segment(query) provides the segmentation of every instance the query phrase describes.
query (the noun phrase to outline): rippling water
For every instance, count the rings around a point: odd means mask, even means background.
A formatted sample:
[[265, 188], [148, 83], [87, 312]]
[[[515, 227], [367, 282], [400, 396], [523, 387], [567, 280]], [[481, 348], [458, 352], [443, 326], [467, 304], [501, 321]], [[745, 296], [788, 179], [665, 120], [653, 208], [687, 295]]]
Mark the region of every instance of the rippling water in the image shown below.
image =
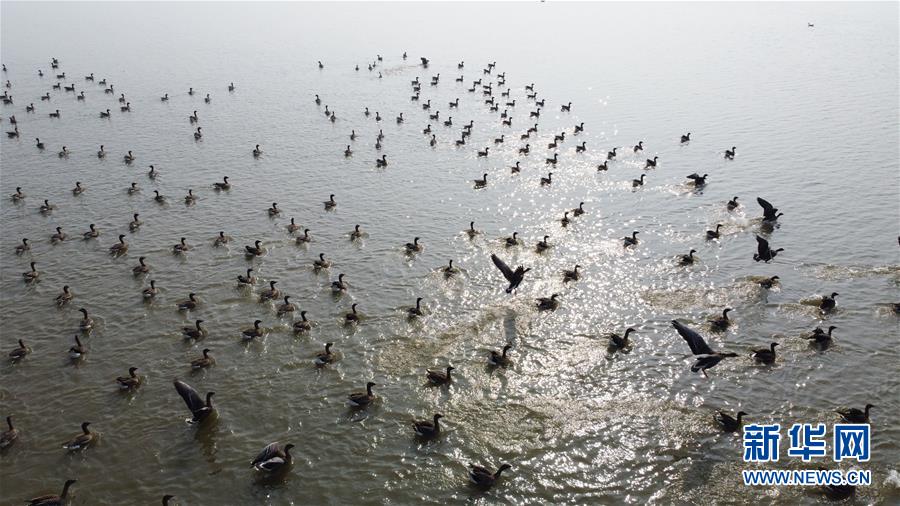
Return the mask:
[[[147, 504], [170, 492], [186, 504], [313, 503], [748, 503], [825, 501], [817, 490], [746, 488], [740, 483], [741, 439], [721, 434], [711, 421], [716, 409], [748, 411], [753, 422], [828, 422], [835, 406], [873, 404], [873, 484], [857, 493], [858, 503], [897, 503], [900, 426], [898, 322], [889, 305], [900, 300], [898, 248], [898, 4], [340, 4], [2, 4], [2, 56], [15, 104], [2, 106], [5, 131], [14, 113], [22, 136], [2, 139], [2, 195], [23, 187], [25, 202], [2, 201], [0, 276], [3, 351], [22, 338], [35, 350], [23, 362], [0, 364], [2, 413], [13, 414], [23, 435], [0, 459], [3, 503], [53, 491], [74, 476], [77, 504]], [[693, 323], [717, 346], [742, 354], [712, 370], [710, 380], [689, 372], [688, 348], [668, 324], [674, 318]], [[188, 412], [170, 384], [174, 376], [217, 394], [218, 422], [201, 431], [182, 423]], [[297, 461], [285, 481], [257, 480], [247, 463], [271, 440], [294, 442]], [[769, 239], [784, 251], [770, 265], [752, 262], [761, 213], [755, 197], [763, 196], [786, 213]], [[294, 336], [289, 319], [256, 299], [271, 279], [316, 323], [309, 335]], [[505, 72], [514, 127], [503, 127], [478, 94], [466, 92], [474, 79], [494, 80]], [[479, 494], [464, 483], [468, 463], [514, 465], [494, 490]], [[77, 365], [66, 357], [78, 327], [78, 307], [88, 307], [99, 325], [83, 340], [90, 353]], [[516, 294], [508, 296], [489, 254], [533, 268]], [[532, 83], [545, 104], [529, 156], [518, 156], [519, 135], [534, 122], [524, 86]], [[102, 436], [97, 447], [69, 456], [58, 446], [87, 419]], [[413, 440], [410, 420], [444, 413], [445, 433], [427, 445]], [[365, 412], [348, 411], [344, 399], [373, 379], [380, 402]], [[815, 326], [837, 325], [835, 346], [820, 352], [798, 337]], [[450, 388], [424, 388], [424, 370], [454, 364], [457, 379]], [[566, 130], [551, 186], [540, 186], [550, 140]], [[146, 384], [132, 396], [118, 392], [113, 379], [136, 365]], [[748, 353], [777, 339], [782, 345], [775, 366], [755, 366]], [[603, 334], [636, 327], [630, 351], [611, 354]], [[54, 89], [51, 56], [87, 99]], [[713, 334], [703, 322], [726, 307], [734, 308], [732, 329]], [[210, 336], [196, 344], [182, 339], [180, 328], [202, 318]], [[487, 369], [486, 355], [511, 343], [511, 367]], [[809, 301], [839, 291], [838, 311], [824, 318]], [[311, 360], [330, 340], [341, 360], [318, 370]], [[314, 242], [299, 247], [285, 229], [291, 217], [310, 232]], [[195, 375], [187, 365], [208, 346], [217, 366]], [[539, 314], [533, 298], [561, 293], [560, 310]], [[409, 98], [416, 77], [440, 123]], [[261, 282], [253, 291], [237, 289], [234, 279], [252, 266]], [[259, 318], [267, 336], [245, 345], [239, 335]], [[52, 301], [65, 283], [77, 294], [73, 303], [59, 310]], [[757, 288], [754, 276], [781, 276], [781, 286], [767, 293]], [[582, 201], [587, 213], [563, 229], [558, 220]], [[113, 259], [106, 250], [124, 232], [129, 254]], [[242, 247], [259, 239], [268, 253], [248, 262]], [[449, 281], [436, 271], [451, 258], [464, 273]], [[37, 261], [41, 282], [25, 286], [19, 274]], [[139, 295], [152, 277], [162, 293], [149, 305]], [[327, 286], [342, 272], [351, 288], [336, 298]], [[468, 121], [475, 122], [469, 144], [459, 149], [453, 142]], [[142, 254], [153, 268], [149, 276], [133, 277], [130, 271]], [[356, 328], [341, 323], [353, 302], [364, 318]], [[614, 146], [622, 153], [605, 173], [594, 169]], [[564, 286], [561, 271], [582, 265], [582, 280]], [[201, 304], [188, 314], [174, 309], [192, 291]], [[708, 186], [695, 191], [684, 176], [709, 172]], [[116, 95], [81, 77], [92, 72], [114, 84]], [[700, 262], [685, 269], [674, 260], [694, 247]], [[423, 296], [426, 316], [411, 322], [404, 315]], [[187, 116], [196, 109], [204, 136], [195, 142]], [[639, 247], [624, 251], [620, 237], [641, 230]], [[402, 246], [418, 235], [425, 251], [407, 257]], [[31, 238], [33, 251], [20, 257], [11, 253], [22, 237]], [[525, 245], [507, 250], [501, 240], [516, 230]], [[182, 257], [170, 252], [181, 236], [194, 248]], [[220, 229], [235, 239], [227, 248], [211, 246]], [[311, 268], [320, 252], [334, 262], [328, 271]], [[70, 235], [61, 245], [48, 241], [57, 225]], [[228, 175], [234, 188], [216, 193], [211, 184]], [[59, 208], [46, 217], [36, 210], [45, 197]], [[79, 239], [91, 222], [102, 231], [97, 240]], [[430, 122], [439, 143], [432, 149], [421, 130]], [[133, 112], [118, 113], [117, 93], [125, 93]], [[722, 240], [708, 242], [703, 234], [722, 223]], [[533, 245], [546, 234], [553, 248], [539, 255]], [[134, 234], [126, 226], [136, 211], [145, 224]], [[730, 214], [724, 204], [736, 194], [745, 206]], [[348, 239], [355, 223], [368, 234], [355, 244]], [[475, 191], [472, 180], [488, 173], [488, 188]], [[659, 166], [643, 172], [643, 159], [657, 155]], [[629, 182], [645, 172], [647, 183], [635, 192]], [[380, 123], [361, 114], [365, 106], [384, 117]], [[284, 211], [275, 219], [265, 213], [273, 201]], [[192, 207], [182, 202], [189, 188], [199, 197]], [[162, 174], [154, 182], [145, 176], [150, 163]], [[647, 149], [636, 157], [629, 148], [640, 139]], [[471, 239], [464, 231], [472, 219], [480, 233]], [[801, 468], [798, 461], [784, 458], [776, 467]], [[378, 53], [385, 57], [373, 72], [365, 69]], [[152, 201], [153, 189], [169, 198], [163, 206]], [[379, 128], [385, 133], [381, 152], [373, 148]], [[136, 196], [124, 192], [133, 180], [143, 188]], [[389, 168], [374, 167], [379, 154], [387, 154]], [[494, 60], [498, 66], [490, 77], [480, 70]], [[94, 155], [101, 143], [110, 154], [102, 161]], [[138, 159], [129, 166], [121, 160], [130, 149]], [[322, 114], [326, 105], [337, 114], [333, 124]], [[89, 189], [73, 198], [76, 180]], [[337, 209], [322, 209], [333, 193]], [[733, 162], [721, 154], [737, 145]]]

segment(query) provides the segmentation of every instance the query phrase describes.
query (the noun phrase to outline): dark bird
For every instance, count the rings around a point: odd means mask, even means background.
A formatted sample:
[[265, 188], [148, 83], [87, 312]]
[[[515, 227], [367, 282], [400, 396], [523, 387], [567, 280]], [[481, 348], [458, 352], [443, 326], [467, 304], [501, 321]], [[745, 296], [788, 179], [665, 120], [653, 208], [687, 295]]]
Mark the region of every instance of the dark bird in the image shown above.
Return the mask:
[[207, 335], [207, 331], [203, 329], [201, 325], [205, 320], [197, 319], [194, 326], [188, 326], [182, 327], [182, 332], [183, 336], [187, 339], [192, 339], [196, 340], [203, 339]]
[[207, 368], [215, 364], [215, 359], [209, 355], [210, 349], [206, 348], [202, 352], [202, 356], [191, 361], [190, 363], [191, 369], [196, 370]]
[[76, 451], [83, 450], [89, 447], [96, 439], [95, 435], [89, 428], [92, 422], [83, 422], [81, 425], [82, 432], [63, 444], [63, 448], [64, 448], [70, 451]]
[[817, 326], [810, 334], [802, 337], [805, 339], [814, 341], [816, 344], [825, 345], [831, 342], [833, 330], [838, 328], [835, 326], [829, 326], [828, 330], [827, 332]]
[[136, 374], [138, 367], [130, 367], [128, 371], [129, 375], [117, 377], [116, 381], [120, 389], [134, 391], [142, 385], [143, 378]]
[[504, 464], [499, 467], [496, 472], [492, 472], [490, 469], [472, 464], [470, 464], [469, 479], [475, 486], [486, 489], [492, 487], [497, 481], [503, 471], [511, 468], [512, 466], [508, 464]]
[[679, 260], [679, 265], [686, 266], [694, 264], [696, 260], [694, 254], [697, 250], [691, 249], [687, 255], [680, 255]]
[[503, 347], [501, 353], [495, 350], [491, 350], [488, 359], [489, 364], [492, 366], [504, 367], [508, 366], [511, 362], [507, 354], [512, 347], [512, 346], [508, 344]]
[[630, 343], [629, 339], [629, 335], [637, 331], [633, 328], [630, 327], [625, 330], [624, 335], [620, 336], [620, 335], [616, 333], [612, 333], [608, 336], [611, 346], [617, 349], [621, 349], [627, 347]]
[[758, 262], [763, 261], [767, 263], [772, 260], [773, 260], [777, 253], [783, 251], [783, 248], [779, 248], [775, 250], [771, 249], [767, 240], [757, 235], [756, 238], [758, 244], [757, 247], [757, 253], [753, 255], [753, 259]]
[[216, 392], [207, 392], [205, 403], [196, 390], [186, 383], [181, 381], [176, 378], [173, 383], [176, 390], [182, 398], [193, 416], [188, 423], [199, 423], [206, 419], [216, 411], [212, 404], [212, 398]]
[[727, 206], [726, 205], [728, 211], [732, 211], [738, 208], [740, 205], [738, 202], [738, 197], [736, 196], [730, 200], [728, 201]]
[[769, 278], [761, 279], [758, 283], [762, 288], [766, 289], [770, 289], [775, 286], [780, 278], [776, 275]]
[[869, 423], [869, 413], [871, 408], [876, 406], [870, 404], [866, 404], [863, 411], [857, 408], [840, 408], [834, 411], [847, 423]]
[[638, 242], [637, 238], [635, 237], [637, 236], [639, 232], [638, 231], [634, 231], [630, 237], [627, 236], [623, 238], [623, 241], [624, 247], [628, 247], [635, 246]]
[[514, 271], [502, 260], [494, 254], [492, 254], [491, 259], [496, 267], [498, 268], [509, 283], [509, 285], [506, 289], [506, 293], [510, 293], [518, 287], [523, 280], [526, 273], [532, 269], [519, 266]]
[[554, 311], [559, 308], [559, 303], [558, 299], [560, 295], [555, 293], [550, 297], [543, 297], [536, 299], [537, 303], [537, 307], [539, 311]]
[[331, 350], [333, 343], [330, 342], [325, 344], [325, 351], [317, 353], [316, 357], [314, 361], [316, 365], [323, 366], [332, 363], [334, 360], [334, 354]]
[[372, 382], [368, 382], [366, 386], [366, 392], [354, 392], [349, 395], [347, 404], [352, 407], [365, 407], [371, 404], [376, 398], [372, 391], [372, 387], [376, 386], [376, 383]]
[[729, 160], [733, 159], [735, 155], [736, 147], [732, 147], [730, 150], [726, 149], [724, 155], [725, 159], [729, 159]]
[[676, 320], [672, 320], [672, 324], [679, 334], [688, 344], [693, 354], [699, 357], [691, 367], [691, 371], [696, 372], [700, 371], [708, 378], [706, 370], [715, 366], [725, 358], [733, 357], [737, 357], [738, 353], [730, 353], [716, 352], [712, 350], [699, 333], [682, 324]]
[[758, 348], [752, 351], [750, 354], [758, 362], [765, 364], [771, 364], [775, 362], [775, 347], [778, 346], [778, 343], [773, 343], [767, 348]]
[[441, 414], [435, 414], [432, 420], [413, 420], [413, 428], [416, 435], [423, 438], [432, 438], [437, 437], [440, 433], [439, 419], [444, 416]]
[[823, 312], [830, 312], [834, 310], [836, 306], [835, 298], [839, 295], [837, 292], [833, 292], [829, 297], [829, 295], [823, 296], [823, 297], [819, 304], [819, 309]]
[[764, 212], [763, 220], [767, 222], [775, 222], [784, 213], [778, 213], [778, 209], [773, 207], [771, 203], [759, 197], [757, 199], [758, 204], [763, 208], [763, 214]]
[[437, 371], [427, 370], [426, 375], [428, 382], [432, 385], [440, 385], [447, 384], [452, 382], [451, 371], [456, 369], [449, 365], [446, 369], [446, 372], [441, 371]]
[[692, 180], [694, 186], [698, 188], [704, 186], [705, 186], [708, 174], [700, 175], [696, 173], [689, 174], [687, 178]]
[[720, 229], [722, 226], [722, 224], [717, 224], [715, 230], [707, 230], [706, 232], [706, 236], [707, 240], [712, 240], [720, 238]]
[[686, 134], [681, 136], [680, 141], [681, 139], [681, 143], [685, 143], [690, 141], [691, 140], [690, 137], [691, 133], [689, 132]]
[[724, 432], [735, 432], [739, 430], [742, 424], [742, 417], [748, 414], [740, 410], [737, 414], [736, 418], [727, 413], [719, 410], [714, 416], [714, 419]]
[[273, 442], [268, 445], [255, 457], [251, 463], [252, 467], [259, 471], [271, 472], [275, 472], [288, 467], [292, 464], [292, 457], [289, 451], [295, 446], [291, 444], [282, 445], [278, 442]]
[[580, 275], [579, 271], [580, 265], [576, 264], [572, 270], [563, 270], [563, 282], [565, 283], [574, 281], [578, 281], [580, 279]]
[[12, 420], [12, 416], [7, 416], [6, 421], [8, 426], [8, 430], [4, 431], [0, 436], [0, 449], [4, 449], [8, 447], [13, 444], [18, 437], [18, 429], [14, 427]]
[[74, 479], [70, 479], [65, 482], [61, 495], [51, 494], [36, 497], [25, 501], [30, 506], [62, 506], [68, 503], [69, 497], [69, 490], [72, 485], [78, 481]]
[[712, 318], [709, 320], [710, 326], [713, 330], [718, 331], [724, 331], [731, 325], [732, 321], [729, 319], [728, 314], [733, 308], [725, 308], [723, 311], [721, 316]]

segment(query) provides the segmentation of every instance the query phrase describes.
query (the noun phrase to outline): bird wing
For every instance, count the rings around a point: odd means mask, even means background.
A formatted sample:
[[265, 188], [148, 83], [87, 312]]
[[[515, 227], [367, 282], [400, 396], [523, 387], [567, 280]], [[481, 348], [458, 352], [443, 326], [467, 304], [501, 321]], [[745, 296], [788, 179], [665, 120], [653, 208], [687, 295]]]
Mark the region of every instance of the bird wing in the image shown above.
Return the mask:
[[757, 197], [757, 201], [763, 209], [765, 217], [766, 216], [774, 215], [777, 211], [771, 203], [760, 197]]
[[513, 270], [502, 260], [494, 254], [492, 254], [491, 258], [495, 266], [501, 271], [504, 276], [508, 281], [512, 282], [514, 275]]
[[769, 244], [767, 240], [757, 235], [756, 238], [758, 245], [758, 253], [759, 257], [764, 258], [768, 258], [770, 250]]
[[691, 350], [694, 355], [705, 355], [714, 353], [700, 334], [692, 329], [681, 324], [681, 323], [673, 319], [672, 324], [673, 326], [681, 336], [688, 344]]
[[265, 462], [275, 457], [280, 455], [281, 451], [281, 447], [280, 443], [276, 441], [271, 443], [264, 448], [255, 458], [251, 463], [251, 465], [255, 465], [259, 463]]
[[186, 383], [176, 379], [174, 383], [175, 388], [181, 397], [182, 397], [190, 411], [193, 413], [205, 407], [205, 403], [195, 389]]

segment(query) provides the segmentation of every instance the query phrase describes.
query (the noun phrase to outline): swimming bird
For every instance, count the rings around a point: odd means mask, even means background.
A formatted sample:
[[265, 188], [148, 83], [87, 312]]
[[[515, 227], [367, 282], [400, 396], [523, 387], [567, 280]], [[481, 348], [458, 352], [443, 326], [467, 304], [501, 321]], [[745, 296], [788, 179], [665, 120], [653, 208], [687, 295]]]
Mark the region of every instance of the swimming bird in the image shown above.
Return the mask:
[[[164, 204], [166, 200], [165, 196], [161, 194], [160, 194], [158, 190], [154, 190], [154, 201], [160, 204]], [[151, 174], [153, 170], [151, 166]]]
[[740, 205], [738, 202], [738, 197], [736, 196], [729, 200], [726, 207], [728, 211], [732, 211], [738, 208]]
[[227, 244], [231, 239], [231, 237], [224, 234], [224, 231], [220, 231], [218, 236], [215, 239], [213, 245], [217, 247], [220, 246]]
[[609, 162], [605, 161], [601, 164], [598, 164], [597, 167], [597, 171], [607, 171], [608, 169], [608, 163]]
[[229, 177], [225, 176], [222, 182], [217, 182], [213, 183], [213, 185], [214, 189], [219, 190], [228, 190], [232, 187], [228, 181]]
[[23, 200], [26, 196], [22, 191], [22, 187], [16, 187], [16, 192], [10, 195], [11, 200], [15, 201], [19, 201]]
[[207, 332], [201, 325], [205, 320], [197, 319], [193, 327], [189, 326], [182, 327], [182, 332], [183, 336], [187, 339], [199, 340], [205, 338], [207, 334]]
[[169, 100], [168, 94], [167, 93], [163, 95], [165, 96], [160, 97], [160, 101], [165, 102]]
[[192, 124], [198, 121], [199, 120], [198, 115], [196, 110], [194, 110], [192, 115], [189, 116], [189, 120]]
[[830, 343], [832, 339], [833, 330], [838, 328], [835, 326], [829, 326], [827, 332], [817, 326], [809, 335], [801, 336], [805, 339], [814, 341], [818, 344], [823, 345]]
[[692, 180], [694, 186], [698, 188], [705, 186], [708, 174], [700, 175], [696, 173], [689, 174], [687, 178]]
[[31, 348], [25, 345], [24, 341], [22, 339], [18, 339], [18, 347], [14, 349], [8, 353], [8, 357], [13, 361], [19, 360], [23, 358], [27, 355], [31, 353]]
[[196, 201], [196, 196], [192, 194], [192, 189], [189, 189], [187, 195], [186, 195], [184, 200], [186, 205], [193, 205]]
[[614, 147], [612, 150], [607, 153], [607, 161], [609, 160], [613, 160], [616, 158], [617, 154], [617, 147]]
[[682, 135], [680, 139], [681, 143], [685, 143], [690, 141], [690, 137], [691, 133], [690, 132], [686, 133], [688, 134]]
[[202, 134], [201, 129], [202, 131], [202, 127], [198, 126], [196, 130], [193, 135], [196, 141], [202, 138]]
[[537, 307], [539, 311], [554, 311], [559, 308], [559, 304], [558, 298], [561, 296], [555, 292], [551, 297], [542, 297], [536, 299], [537, 303]]
[[366, 392], [354, 392], [349, 395], [347, 404], [351, 407], [365, 407], [371, 404], [376, 398], [372, 391], [372, 387], [376, 386], [376, 383], [372, 382], [368, 382], [366, 386]]
[[345, 314], [345, 323], [350, 324], [357, 323], [361, 320], [356, 308], [359, 304], [355, 303], [351, 305], [351, 312]]
[[120, 389], [133, 391], [139, 388], [142, 384], [143, 378], [137, 375], [136, 372], [139, 368], [135, 367], [130, 367], [128, 371], [128, 376], [117, 377], [116, 381]]
[[426, 377], [430, 385], [442, 385], [447, 384], [452, 382], [451, 371], [456, 369], [452, 366], [447, 366], [446, 371], [438, 371], [426, 370]]
[[415, 307], [408, 308], [407, 311], [408, 316], [412, 318], [415, 317], [423, 316], [424, 313], [421, 308], [421, 301], [424, 299], [421, 297], [417, 298]]
[[875, 406], [871, 404], [866, 404], [863, 411], [857, 408], [840, 408], [834, 411], [846, 422], [856, 424], [865, 423], [869, 423], [869, 419], [870, 409]]
[[644, 179], [646, 176], [646, 174], [641, 174], [640, 178], [638, 179], [634, 179], [632, 180], [632, 184], [633, 188], [636, 188], [644, 185]]
[[293, 303], [289, 302], [290, 296], [285, 295], [283, 300], [285, 301], [277, 307], [277, 311], [278, 315], [282, 315], [286, 313], [290, 313], [294, 311], [296, 307]]
[[[160, 172], [156, 171], [153, 165], [149, 165], [150, 171], [148, 171], [148, 178], [152, 179], [156, 179], [159, 173]], [[161, 202], [163, 201], [158, 201]]]
[[271, 207], [267, 209], [267, 212], [269, 216], [275, 216], [280, 215], [281, 211], [278, 207], [277, 209], [277, 203], [273, 202]]
[[763, 219], [764, 222], [775, 222], [784, 213], [778, 213], [778, 209], [773, 207], [771, 203], [760, 197], [756, 198], [758, 203], [763, 209], [764, 214]]
[[634, 231], [630, 237], [627, 236], [623, 238], [623, 241], [624, 247], [629, 247], [637, 245], [638, 243], [637, 237], [636, 237], [639, 232], [638, 231]]
[[437, 437], [440, 433], [439, 419], [444, 416], [441, 414], [435, 414], [432, 420], [413, 420], [413, 428], [416, 435], [422, 438], [432, 438]]
[[295, 241], [297, 245], [304, 244], [311, 242], [311, 238], [309, 234], [310, 229], [306, 228], [308, 229], [304, 229], [304, 235], [296, 237]]
[[608, 336], [610, 342], [610, 346], [617, 349], [621, 349], [626, 347], [630, 345], [629, 336], [630, 334], [636, 332], [635, 328], [628, 327], [622, 336], [616, 333], [610, 333]]
[[723, 411], [717, 411], [714, 417], [714, 419], [724, 432], [735, 432], [739, 430], [742, 424], [742, 417], [748, 414], [740, 410], [736, 415], [736, 418]]
[[563, 270], [563, 282], [566, 283], [573, 281], [577, 281], [580, 279], [580, 275], [579, 271], [580, 265], [576, 264], [573, 270]]
[[64, 285], [62, 289], [62, 293], [55, 298], [55, 302], [58, 306], [62, 306], [69, 303], [74, 297], [74, 294], [70, 290], [68, 285]]
[[639, 141], [633, 148], [633, 152], [636, 153], [642, 151], [643, 151], [643, 141]]
[[658, 156], [654, 156], [654, 158], [652, 159], [646, 159], [645, 166], [644, 168], [655, 168], [657, 165]]
[[546, 186], [552, 184], [552, 177], [553, 173], [549, 172], [547, 176], [548, 177], [541, 177], [540, 180], [540, 185], [542, 186]]
[[67, 235], [63, 232], [61, 227], [56, 227], [56, 233], [52, 235], [51, 236], [50, 238], [51, 242], [60, 242], [64, 241], [67, 237]]
[[12, 445], [18, 437], [19, 432], [17, 428], [14, 427], [12, 420], [12, 416], [7, 416], [6, 421], [8, 426], [8, 430], [4, 431], [0, 436], [0, 449], [4, 449]]
[[69, 496], [69, 490], [73, 484], [78, 481], [74, 479], [68, 479], [65, 483], [61, 495], [51, 494], [35, 497], [26, 501], [25, 502], [30, 506], [61, 506], [68, 504]]
[[215, 412], [212, 402], [212, 398], [216, 392], [207, 392], [205, 403], [196, 390], [185, 382], [181, 381], [176, 378], [173, 382], [175, 388], [184, 401], [188, 408], [192, 412], [192, 417], [188, 423], [199, 423], [206, 419]]
[[215, 364], [215, 359], [209, 355], [210, 349], [206, 348], [202, 350], [202, 356], [191, 361], [190, 363], [191, 369], [196, 370], [207, 368]]
[[150, 286], [142, 291], [142, 294], [145, 299], [150, 299], [156, 296], [158, 290], [155, 286], [155, 280], [150, 280]]
[[350, 157], [352, 154], [352, 150], [350, 149], [350, 145], [347, 145], [347, 146], [344, 152], [344, 156], [346, 157]]
[[386, 159], [386, 155], [382, 155], [381, 159], [376, 159], [376, 166], [379, 167], [385, 167], [389, 164], [388, 163]]
[[776, 275], [769, 278], [761, 279], [758, 283], [762, 288], [766, 289], [770, 289], [775, 286], [780, 278]]
[[126, 102], [126, 104], [125, 106], [121, 106], [120, 109], [121, 112], [129, 112], [131, 111], [130, 106], [130, 102]]
[[353, 241], [357, 240], [361, 238], [362, 238], [363, 233], [360, 229], [360, 225], [358, 224], [354, 226], [354, 230], [350, 233], [350, 240]]
[[95, 435], [89, 428], [92, 422], [83, 422], [81, 425], [82, 432], [63, 444], [63, 448], [64, 448], [70, 451], [74, 451], [83, 450], [89, 447], [95, 440]]
[[34, 282], [38, 280], [40, 275], [40, 271], [36, 270], [36, 262], [30, 262], [30, 266], [31, 270], [27, 271], [22, 274], [23, 278], [26, 283], [30, 283]]
[[30, 246], [27, 238], [23, 238], [22, 240], [22, 244], [17, 245], [15, 249], [15, 253], [18, 255], [24, 254], [23, 253], [30, 250]]
[[[553, 157], [551, 158], [546, 158], [545, 160], [545, 164], [554, 165], [556, 165], [558, 161], [558, 153], [554, 153]], [[524, 153], [527, 154], [527, 151]], [[526, 147], [528, 146], [527, 144]]]
[[143, 221], [139, 220], [139, 215], [140, 214], [136, 213], [133, 215], [133, 219], [129, 224], [129, 230], [133, 232], [137, 230], [142, 224], [142, 222]]
[[100, 111], [99, 116], [100, 114], [100, 118], [110, 118], [111, 116], [110, 109], [106, 109], [105, 111]]
[[257, 239], [254, 243], [254, 246], [245, 246], [245, 253], [249, 256], [260, 256], [264, 254], [266, 250], [261, 245], [261, 241]]
[[453, 261], [452, 259], [448, 261], [448, 265], [441, 268], [441, 270], [446, 278], [450, 278], [459, 272], [459, 269], [453, 266]]
[[58, 157], [61, 158], [68, 158], [70, 152], [68, 151], [66, 146], [63, 146], [61, 151], [58, 153]]
[[475, 486], [486, 489], [492, 487], [499, 479], [503, 471], [511, 468], [512, 466], [508, 464], [503, 464], [498, 468], [496, 472], [492, 472], [490, 469], [472, 464], [470, 464], [469, 479]]
[[331, 194], [328, 201], [324, 201], [324, 207], [327, 211], [328, 210], [334, 209], [337, 205], [337, 204], [334, 198], [335, 194]]
[[75, 344], [69, 347], [69, 358], [73, 360], [81, 360], [87, 352], [87, 347], [86, 349], [82, 343], [77, 334], [75, 337]]
[[695, 263], [696, 259], [693, 254], [697, 252], [692, 248], [687, 255], [680, 255], [678, 262], [679, 262], [679, 265], [684, 266], [691, 265]]
[[252, 340], [256, 338], [262, 337], [264, 333], [260, 326], [263, 321], [258, 319], [253, 322], [253, 327], [242, 330], [242, 339], [247, 340]]
[[736, 147], [732, 147], [730, 150], [726, 149], [724, 155], [725, 159], [729, 159], [729, 160], [733, 159], [735, 155]]
[[715, 366], [725, 358], [738, 357], [738, 353], [730, 353], [716, 352], [712, 350], [699, 333], [682, 324], [676, 320], [672, 320], [672, 325], [681, 336], [688, 344], [693, 354], [699, 357], [690, 368], [692, 372], [701, 372], [708, 378], [706, 370]]
[[51, 212], [56, 209], [56, 206], [49, 203], [47, 199], [45, 199], [42, 204], [39, 208], [39, 212], [43, 213], [41, 214], [46, 214]]
[[415, 237], [413, 243], [406, 243], [405, 247], [406, 253], [411, 254], [421, 252], [423, 248], [419, 243], [420, 237]]
[[193, 248], [186, 243], [186, 238], [182, 237], [178, 243], [174, 245], [172, 249], [174, 254], [182, 254], [189, 251]]
[[259, 157], [262, 153], [262, 151], [259, 144], [256, 144], [254, 149], [253, 149], [252, 153], [254, 157]]
[[722, 226], [722, 224], [717, 224], [715, 230], [707, 230], [706, 232], [706, 236], [707, 240], [712, 240], [721, 238], [720, 237], [720, 229]]
[[771, 249], [767, 240], [758, 235], [756, 236], [757, 244], [757, 253], [753, 255], [753, 259], [758, 262], [763, 261], [767, 263], [772, 260], [773, 260], [777, 253], [783, 251], [783, 248], [779, 248], [775, 250]]
[[733, 308], [725, 308], [722, 312], [721, 316], [709, 319], [710, 327], [715, 331], [724, 331], [731, 325], [732, 321], [729, 319], [728, 314]]
[[828, 295], [823, 296], [819, 304], [819, 308], [823, 313], [827, 313], [832, 311], [836, 308], [836, 303], [835, 298], [839, 295], [837, 292], [833, 292], [830, 296]]
[[765, 364], [771, 364], [775, 362], [776, 356], [775, 347], [780, 345], [776, 342], [772, 342], [769, 348], [765, 348], [755, 349], [751, 351], [751, 356], [758, 362]]
[[331, 267], [331, 262], [325, 258], [324, 253], [320, 253], [319, 258], [313, 262], [315, 269], [326, 269]]
[[36, 139], [36, 147], [41, 150], [43, 150], [45, 147], [44, 143], [39, 140], [41, 139], [37, 138]]
[[251, 462], [251, 466], [257, 470], [272, 473], [288, 468], [292, 463], [292, 457], [289, 451], [295, 446], [292, 444], [283, 445], [278, 442], [272, 442], [263, 449]]
[[195, 293], [191, 292], [188, 299], [177, 303], [178, 310], [185, 311], [190, 311], [195, 310], [199, 302], [196, 297]]
[[332, 363], [334, 360], [334, 354], [331, 350], [334, 344], [330, 342], [325, 344], [325, 350], [322, 352], [318, 352], [314, 360], [315, 364], [319, 366], [323, 366]]
[[486, 187], [487, 183], [487, 173], [485, 173], [481, 179], [475, 179], [474, 182], [474, 186], [477, 190], [478, 189]]
[[256, 278], [252, 276], [253, 268], [247, 268], [246, 276], [242, 275], [238, 275], [237, 278], [238, 284], [243, 285], [250, 285], [255, 284]]
[[508, 356], [508, 351], [513, 347], [508, 344], [503, 347], [501, 351], [491, 350], [488, 358], [488, 362], [491, 366], [504, 367], [510, 365], [511, 361]]
[[275, 299], [280, 298], [281, 294], [280, 290], [276, 289], [275, 285], [278, 281], [273, 280], [269, 282], [270, 288], [263, 291], [260, 295], [260, 300], [263, 301]]

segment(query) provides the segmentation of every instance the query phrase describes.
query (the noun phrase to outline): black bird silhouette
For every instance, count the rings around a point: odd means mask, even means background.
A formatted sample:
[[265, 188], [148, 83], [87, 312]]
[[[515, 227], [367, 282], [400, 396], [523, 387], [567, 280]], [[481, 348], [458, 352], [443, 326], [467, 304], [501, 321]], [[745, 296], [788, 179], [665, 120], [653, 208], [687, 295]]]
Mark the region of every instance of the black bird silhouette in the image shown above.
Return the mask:
[[492, 254], [491, 258], [496, 267], [501, 271], [505, 278], [509, 281], [509, 285], [506, 289], [506, 293], [510, 293], [518, 287], [523, 280], [525, 274], [532, 269], [519, 266], [514, 271], [502, 260], [494, 254]]
[[757, 235], [756, 238], [758, 244], [757, 249], [757, 253], [753, 255], [753, 259], [758, 262], [763, 261], [767, 263], [773, 259], [777, 254], [779, 252], [783, 251], [783, 248], [779, 248], [775, 250], [771, 249], [767, 240]]
[[773, 207], [771, 203], [758, 196], [757, 201], [763, 209], [764, 216], [763, 219], [764, 221], [771, 222], [777, 221], [778, 217], [782, 216], [784, 213], [778, 213], [778, 209]]
[[672, 320], [672, 325], [688, 344], [693, 354], [699, 357], [691, 367], [692, 372], [700, 371], [708, 378], [706, 370], [715, 366], [725, 358], [739, 356], [735, 353], [714, 352], [699, 333], [682, 324], [676, 320]]

